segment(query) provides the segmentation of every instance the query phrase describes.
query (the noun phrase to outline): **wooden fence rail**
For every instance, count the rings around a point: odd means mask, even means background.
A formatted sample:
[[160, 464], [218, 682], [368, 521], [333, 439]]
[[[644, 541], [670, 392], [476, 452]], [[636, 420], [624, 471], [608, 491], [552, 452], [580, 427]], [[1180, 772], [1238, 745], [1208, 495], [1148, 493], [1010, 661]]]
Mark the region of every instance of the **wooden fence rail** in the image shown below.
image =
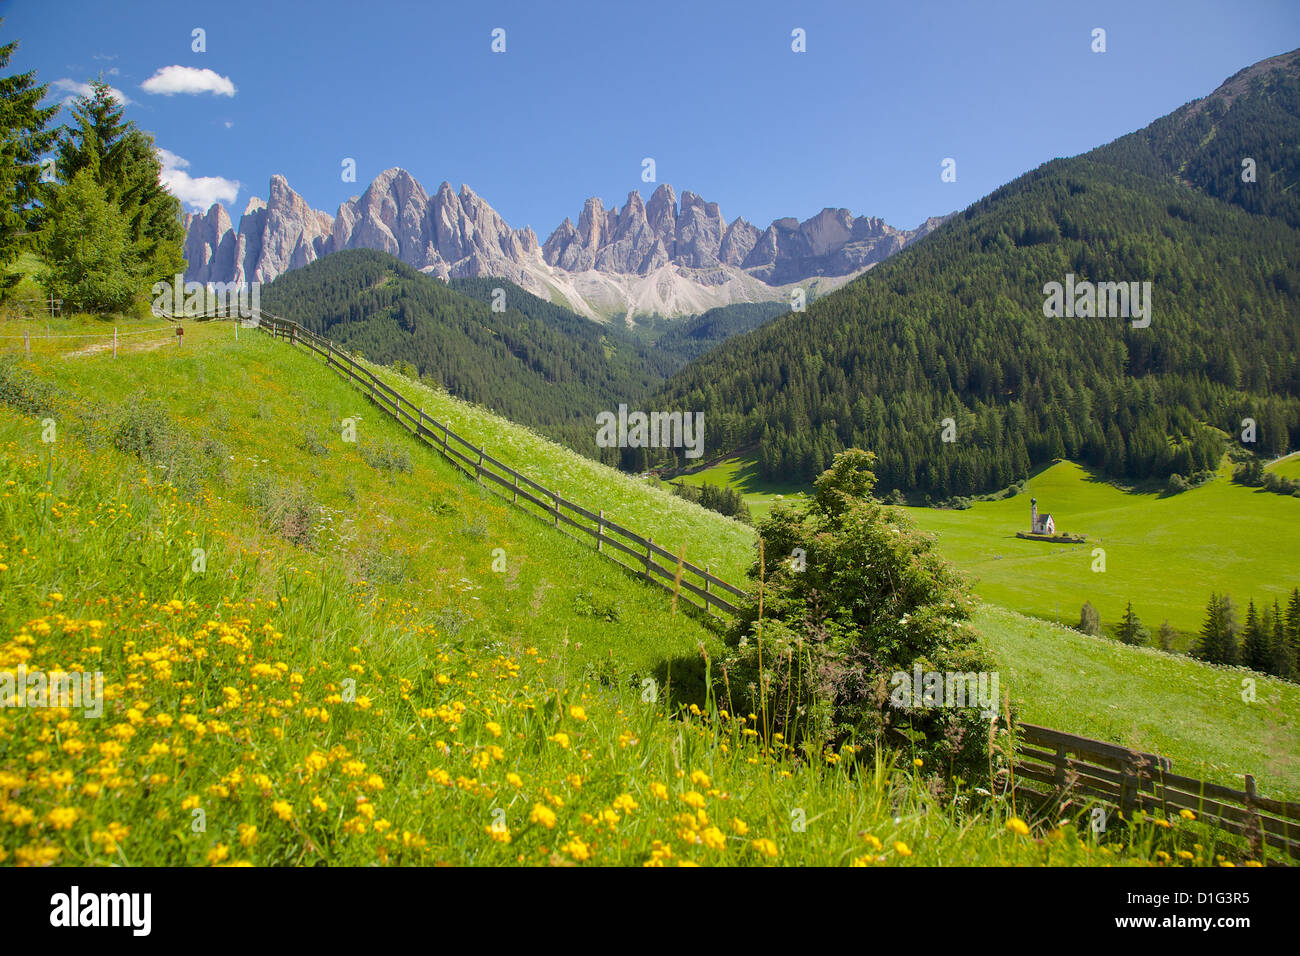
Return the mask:
[[1016, 723], [1018, 742], [1014, 772], [1018, 777], [1051, 787], [1057, 799], [1072, 795], [1090, 796], [1118, 805], [1123, 811], [1160, 810], [1167, 815], [1185, 809], [1193, 811], [1201, 821], [1247, 839], [1255, 858], [1262, 857], [1264, 843], [1300, 860], [1300, 804], [1261, 797], [1256, 793], [1253, 775], [1245, 775], [1245, 791], [1174, 774], [1169, 758], [1127, 749], [1113, 744], [1026, 723]]
[[[559, 489], [550, 489], [492, 456], [419, 408], [333, 343], [294, 322], [262, 313], [259, 326], [272, 336], [309, 349], [324, 358], [325, 363], [362, 387], [376, 405], [436, 450], [467, 475], [522, 509], [526, 503], [535, 506], [556, 526], [570, 527], [594, 538], [597, 553], [706, 612], [714, 608], [732, 616], [739, 610], [734, 598], [746, 598], [746, 591], [689, 562], [670, 550], [608, 518], [604, 509], [595, 512], [564, 498]], [[617, 558], [615, 551], [635, 559], [635, 566]], [[656, 559], [669, 562], [666, 567]]]

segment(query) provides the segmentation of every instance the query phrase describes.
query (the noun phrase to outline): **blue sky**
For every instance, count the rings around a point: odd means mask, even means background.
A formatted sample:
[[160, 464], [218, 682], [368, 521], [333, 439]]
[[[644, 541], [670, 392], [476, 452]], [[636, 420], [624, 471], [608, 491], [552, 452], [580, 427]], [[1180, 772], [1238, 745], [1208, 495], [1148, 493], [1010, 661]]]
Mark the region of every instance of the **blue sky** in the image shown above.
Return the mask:
[[[566, 215], [576, 219], [588, 195], [621, 206], [630, 190], [653, 191], [641, 178], [643, 157], [655, 158], [657, 180], [718, 202], [726, 219], [741, 215], [762, 227], [781, 215], [806, 218], [829, 206], [882, 217], [900, 228], [962, 207], [1045, 160], [1081, 152], [1131, 131], [1209, 91], [1246, 64], [1300, 47], [1300, 4], [1294, 0], [1069, 2], [742, 2], [423, 2], [337, 0], [189, 3], [172, 0], [0, 0], [0, 38], [22, 41], [10, 68], [35, 69], [57, 99], [100, 73], [129, 99], [128, 114], [183, 164], [178, 189], [196, 202], [238, 186], [234, 219], [277, 171], [313, 206], [331, 212], [384, 168], [403, 165], [432, 193], [443, 180], [469, 184], [516, 228], [530, 223], [543, 239]], [[218, 91], [160, 93], [192, 84], [197, 69]], [[340, 163], [355, 158], [357, 183], [342, 182]], [[1106, 53], [1091, 52], [1092, 30], [1106, 29]], [[945, 157], [956, 159], [957, 182], [940, 181]], [[806, 53], [791, 51], [793, 29], [806, 30]], [[505, 29], [506, 52], [492, 53], [492, 30]], [[206, 30], [206, 52], [192, 52], [193, 28]]]

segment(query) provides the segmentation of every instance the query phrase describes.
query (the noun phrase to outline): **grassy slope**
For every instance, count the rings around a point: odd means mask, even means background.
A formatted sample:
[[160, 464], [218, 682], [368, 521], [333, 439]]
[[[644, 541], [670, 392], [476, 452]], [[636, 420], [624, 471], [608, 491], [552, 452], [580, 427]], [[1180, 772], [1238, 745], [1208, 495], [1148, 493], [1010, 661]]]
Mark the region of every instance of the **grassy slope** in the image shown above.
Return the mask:
[[1271, 464], [1266, 470], [1277, 473], [1280, 477], [1289, 478], [1293, 480], [1300, 480], [1300, 452], [1296, 452]]
[[[621, 687], [675, 659], [674, 682], [681, 687], [697, 642], [716, 649], [715, 638], [690, 618], [668, 616], [664, 598], [533, 519], [514, 513], [420, 449], [329, 370], [258, 334], [234, 343], [229, 325], [193, 326], [184, 347], [34, 364], [65, 395], [55, 399], [60, 435], [49, 505], [39, 494], [48, 460], [36, 419], [0, 406], [5, 491], [0, 492], [0, 565], [5, 596], [0, 669], [27, 652], [34, 665], [103, 668], [110, 683], [110, 727], [135, 726], [139, 745], [167, 744], [173, 758], [129, 752], [110, 805], [85, 801], [43, 771], [65, 762], [79, 781], [93, 766], [60, 753], [31, 772], [15, 760], [33, 723], [11, 724], [0, 772], [38, 775], [19, 802], [38, 814], [22, 828], [0, 812], [0, 850], [30, 860], [57, 849], [65, 860], [84, 858], [87, 838], [114, 817], [131, 820], [138, 848], [127, 861], [199, 862], [223, 851], [262, 862], [321, 857], [338, 862], [460, 860], [551, 859], [561, 836], [520, 818], [525, 808], [563, 794], [572, 813], [561, 818], [604, 860], [644, 859], [649, 838], [671, 837], [670, 808], [648, 790], [652, 777], [682, 792], [676, 731]], [[712, 774], [715, 810], [748, 818], [751, 837], [770, 832], [784, 861], [846, 861], [862, 850], [855, 834], [864, 829], [885, 839], [885, 862], [1024, 861], [1023, 848], [994, 837], [996, 820], [982, 819], [962, 837], [954, 820], [915, 804], [895, 815], [887, 784], [801, 774], [774, 780], [754, 771], [737, 726], [724, 727], [725, 750], [703, 726], [686, 733], [686, 765]], [[173, 451], [153, 473], [104, 443], [123, 408], [162, 398], [172, 401]], [[989, 610], [980, 619], [1005, 662], [1018, 700], [1054, 632], [1039, 623]], [[1085, 707], [1053, 712], [1053, 699], [1037, 694], [1024, 704], [1026, 718], [1121, 740], [1128, 731]], [[1236, 769], [1261, 770], [1256, 745], [1272, 727], [1253, 709], [1223, 740], [1223, 780]], [[248, 665], [273, 658], [302, 676], [301, 705], [286, 711], [267, 701]], [[619, 789], [639, 802], [628, 847], [575, 818], [580, 806], [597, 814]], [[198, 796], [217, 824], [213, 837], [163, 851], [150, 842], [185, 826], [185, 795]], [[644, 503], [646, 521], [681, 503], [593, 470], [592, 490]], [[1138, 687], [1150, 715], [1177, 713], [1184, 689], [1157, 674]], [[171, 730], [150, 714], [195, 712], [229, 726], [200, 741]], [[477, 838], [462, 819], [505, 807], [517, 845]], [[298, 781], [312, 751], [330, 757], [315, 791], [331, 810], [318, 820]], [[223, 797], [217, 783], [246, 751], [268, 777]], [[1166, 738], [1180, 770], [1206, 747], [1208, 730], [1191, 726]], [[791, 801], [831, 823], [806, 843], [787, 839]], [[160, 687], [136, 652], [167, 656], [189, 684]], [[698, 538], [735, 523], [689, 507], [674, 517]], [[351, 808], [363, 794], [393, 826], [386, 836], [362, 830]], [[372, 706], [363, 716], [338, 702], [339, 680], [352, 672]], [[304, 528], [292, 520], [304, 492], [308, 509], [324, 507], [311, 541], [291, 542]], [[734, 832], [713, 860], [760, 860], [751, 844]], [[1097, 643], [1069, 650], [1081, 662], [1137, 653]], [[348, 759], [367, 759], [386, 789], [348, 779]], [[215, 620], [227, 638], [200, 669], [192, 647], [215, 632]], [[336, 429], [342, 416], [362, 415], [359, 446], [343, 446]], [[487, 714], [506, 727], [503, 763], [487, 749]], [[68, 802], [82, 814], [66, 838], [47, 814]], [[1087, 680], [1062, 672], [1060, 699], [1079, 701]], [[266, 840], [241, 849], [238, 822], [258, 824]], [[188, 573], [194, 543], [209, 549], [206, 574]], [[506, 549], [510, 571], [500, 576], [487, 570], [495, 546]], [[614, 625], [583, 612], [592, 601], [620, 612]], [[335, 716], [328, 728], [306, 714], [324, 699]], [[431, 792], [455, 806], [456, 817], [429, 812]], [[591, 720], [568, 717], [561, 701], [584, 703]], [[497, 420], [496, 433], [530, 445], [522, 431]], [[1087, 858], [1086, 849], [1061, 847], [1053, 862]], [[448, 708], [459, 700], [485, 716], [457, 718]], [[127, 700], [148, 704], [143, 718], [121, 715]], [[893, 838], [916, 850], [910, 858], [887, 852]], [[620, 680], [602, 689], [593, 679], [614, 667]], [[448, 752], [428, 750], [430, 731], [449, 741]], [[269, 804], [275, 796], [292, 804], [290, 822]], [[1280, 705], [1294, 724], [1297, 701], [1283, 692]], [[241, 693], [241, 703], [221, 702], [226, 685]], [[522, 776], [522, 789], [503, 781], [508, 767]], [[581, 790], [567, 777], [575, 772], [593, 784]], [[570, 749], [548, 739], [569, 732]], [[170, 472], [181, 491], [159, 483]]]
[[498, 459], [592, 511], [605, 510], [607, 517], [640, 534], [648, 535], [673, 553], [684, 543], [686, 559], [700, 566], [708, 565], [714, 573], [741, 587], [752, 559], [755, 539], [751, 528], [694, 504], [656, 490], [644, 482], [580, 456], [530, 430], [504, 420], [490, 412], [414, 382], [397, 373], [371, 365], [372, 369], [429, 415], [448, 424], [451, 429]]
[[[1300, 796], [1300, 686], [1235, 668], [1210, 667], [1183, 656], [1171, 655], [1149, 648], [1130, 648], [1109, 639], [1091, 637], [1065, 627], [1050, 625], [992, 606], [986, 606], [977, 613], [976, 624], [1000, 660], [1001, 673], [1023, 720], [1052, 728], [1089, 728], [1074, 732], [1173, 757], [1173, 772], [1242, 789], [1244, 772], [1254, 773], [1261, 794], [1294, 800]], [[1244, 680], [1254, 680], [1255, 701], [1242, 700]]]
[[[1239, 604], [1284, 598], [1300, 581], [1300, 501], [1231, 483], [1226, 465], [1214, 481], [1176, 496], [1127, 492], [1093, 478], [1080, 466], [1062, 461], [1030, 478], [1025, 494], [996, 501], [979, 501], [967, 510], [906, 509], [919, 526], [938, 535], [943, 554], [970, 575], [979, 594], [992, 603], [1056, 622], [1074, 623], [1085, 599], [1098, 606], [1104, 626], [1115, 626], [1131, 598], [1135, 611], [1154, 632], [1166, 617], [1181, 634], [1181, 647], [1187, 649], [1199, 629], [1210, 590], [1228, 591]], [[794, 497], [807, 487], [763, 482], [749, 459], [731, 458], [684, 480], [730, 484], [743, 492], [756, 518], [769, 510], [776, 496]], [[1059, 531], [1085, 533], [1087, 545], [1046, 544], [1015, 538], [1015, 531], [1027, 529], [1030, 497], [1038, 497], [1040, 509], [1054, 514]], [[1300, 477], [1300, 454], [1275, 463], [1271, 470]], [[1091, 571], [1095, 546], [1106, 551], [1106, 572]]]
[[784, 499], [801, 497], [808, 490], [808, 486], [802, 483], [789, 481], [783, 482], [764, 479], [759, 475], [756, 460], [743, 456], [734, 456], [724, 459], [705, 469], [680, 476], [680, 480], [697, 485], [708, 484], [733, 487], [744, 495], [754, 521], [766, 516], [775, 503]]
[[[236, 502], [263, 476], [276, 494], [300, 487], [324, 514], [318, 540], [322, 556], [358, 580], [411, 581], [410, 593], [430, 614], [469, 615], [491, 631], [531, 642], [551, 637], [558, 621], [589, 658], [606, 656], [614, 646], [608, 627], [573, 610], [589, 600], [614, 608], [623, 620], [642, 622], [616, 641], [622, 663], [647, 673], [668, 656], [687, 655], [712, 637], [688, 616], [668, 617], [660, 589], [645, 587], [581, 546], [471, 485], [437, 455], [421, 451], [394, 422], [380, 414], [333, 372], [304, 358], [285, 361], [284, 350], [259, 331], [243, 330], [237, 344], [230, 324], [189, 323], [183, 347], [127, 354], [114, 363], [107, 354], [45, 363], [41, 372], [66, 395], [80, 394], [87, 408], [99, 403], [166, 401], [170, 416], [194, 443], [211, 442], [209, 452], [196, 452], [202, 465], [218, 470], [207, 479], [233, 491]], [[349, 415], [361, 418], [356, 445], [342, 442], [340, 421]], [[412, 470], [375, 468], [366, 458], [400, 457], [412, 462]], [[507, 572], [492, 573], [493, 550], [505, 550]], [[94, 361], [94, 377], [87, 381], [87, 361]]]
[[[962, 816], [931, 798], [909, 772], [847, 775], [842, 764], [770, 774], [737, 720], [662, 720], [663, 700], [646, 702], [639, 685], [582, 678], [613, 652], [622, 678], [711, 637], [690, 618], [669, 616], [662, 594], [615, 572], [585, 549], [479, 491], [405, 436], [327, 369], [258, 334], [234, 343], [229, 326], [195, 326], [184, 347], [32, 363], [0, 414], [0, 669], [103, 671], [107, 685], [102, 719], [56, 709], [0, 709], [0, 863], [118, 863], [634, 863], [1086, 863], [1115, 859], [1074, 834], [1038, 843], [1006, 831], [1000, 805]], [[1173, 846], [1164, 830], [1132, 830], [1135, 853], [1114, 845], [1124, 863]], [[574, 601], [585, 590], [621, 611], [617, 624], [591, 618]], [[361, 413], [357, 445], [339, 440], [337, 422]], [[35, 410], [15, 407], [43, 383], [57, 390]], [[143, 458], [116, 446], [122, 434], [153, 443]], [[492, 546], [507, 550], [507, 574], [487, 571]], [[791, 835], [791, 810], [806, 812], [808, 832]], [[42, 417], [56, 420], [57, 441], [41, 443]], [[193, 548], [206, 549], [206, 567], [196, 571]]]
[[[1076, 640], [1078, 633], [995, 607], [987, 607], [976, 622], [1007, 667], [1006, 686], [1026, 704], [1025, 719], [1122, 744], [1140, 739], [1162, 748], [1183, 769], [1204, 766], [1208, 778], [1229, 785], [1240, 784], [1242, 773], [1251, 772], [1289, 795], [1300, 795], [1300, 770], [1284, 729], [1300, 727], [1300, 686], [1261, 679], [1276, 695], [1273, 707], [1242, 708], [1236, 695], [1225, 700], [1233, 712], [1217, 730], [1213, 719], [1183, 721], [1172, 716], [1189, 712], [1184, 687], [1220, 680], [1221, 672], [1192, 660], [1122, 647], [1111, 640]], [[658, 541], [684, 526], [690, 544], [722, 542], [749, 555], [753, 531], [714, 513], [673, 500], [674, 512], [663, 513], [662, 495], [613, 470], [584, 459], [474, 407], [423, 389], [398, 375], [385, 373], [389, 381], [440, 414], [450, 415], [453, 429], [470, 428], [468, 437], [509, 449], [521, 457], [503, 457], [507, 463], [522, 462], [547, 484], [559, 477], [564, 488], [580, 474], [585, 491], [600, 500], [625, 493], [634, 507], [635, 529], [648, 528]], [[1295, 500], [1255, 492], [1221, 480], [1170, 499], [1128, 495], [1110, 486], [1089, 480], [1078, 468], [1065, 462], [1040, 474], [1029, 483], [1041, 502], [1088, 494], [1091, 505], [1117, 525], [1132, 519], [1124, 512], [1141, 510], [1147, 502], [1180, 505], [1178, 531], [1198, 528], [1199, 497], [1212, 490], [1250, 516], [1250, 531], [1277, 537], [1276, 546], [1264, 554], [1244, 544], [1231, 529], [1221, 527], [1201, 553], [1237, 555], [1252, 563], [1258, 575], [1276, 575], [1281, 560], [1294, 546], [1286, 532], [1285, 512], [1265, 496], [1288, 506]], [[725, 474], [746, 474], [762, 500], [749, 499], [757, 514], [770, 508], [777, 494], [799, 494], [798, 487], [765, 487], [738, 459], [730, 459], [687, 480], [716, 480]], [[982, 503], [967, 512], [906, 509], [921, 526], [934, 531], [933, 520], [950, 521], [960, 530], [962, 518], [983, 517], [986, 505], [1000, 505], [1018, 515], [1029, 494], [1002, 502]], [[1091, 573], [1091, 543], [1082, 552], [1086, 582], [1095, 577], [1117, 582], [1115, 555], [1127, 561], [1141, 548], [1107, 539], [1107, 575]], [[1107, 684], [1104, 707], [1098, 707], [1097, 674], [1112, 674], [1131, 660], [1128, 682]], [[960, 537], [946, 528], [938, 531], [945, 556], [964, 568]], [[1177, 582], [1185, 582], [1193, 628], [1199, 626], [1196, 582], [1179, 575]], [[1007, 590], [1000, 603], [982, 579], [976, 589], [988, 602], [1009, 604], [1015, 593]], [[1076, 551], [1070, 546], [1039, 545], [1013, 538], [1014, 528], [1007, 536], [1028, 551], [1053, 547], [1062, 553]], [[1010, 570], [996, 583], [1009, 587], [1023, 571]], [[1060, 587], [1047, 568], [1038, 587]], [[1183, 552], [1173, 543], [1164, 558], [1178, 562]], [[1212, 714], [1219, 706], [1218, 698], [1201, 704]], [[966, 541], [979, 542], [980, 532], [966, 530]], [[1167, 595], [1169, 587], [1151, 584], [1152, 593]], [[1166, 730], [1155, 737], [1150, 730], [1164, 721]], [[1095, 594], [1104, 621], [1113, 620]], [[1074, 661], [1070, 667], [1057, 667], [1064, 655]], [[1042, 673], [1049, 669], [1057, 676], [1044, 682]], [[1109, 702], [1118, 700], [1121, 716], [1117, 716]]]

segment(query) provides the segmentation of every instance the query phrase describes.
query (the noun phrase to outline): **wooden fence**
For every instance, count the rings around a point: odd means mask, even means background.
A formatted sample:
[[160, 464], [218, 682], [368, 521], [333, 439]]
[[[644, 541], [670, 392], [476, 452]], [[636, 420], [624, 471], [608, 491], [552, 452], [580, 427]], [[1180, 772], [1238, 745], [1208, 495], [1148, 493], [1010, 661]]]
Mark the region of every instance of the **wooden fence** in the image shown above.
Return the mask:
[[368, 392], [372, 401], [414, 434], [423, 439], [474, 480], [489, 487], [521, 508], [531, 503], [557, 527], [573, 528], [593, 538], [596, 551], [615, 563], [674, 594], [691, 605], [707, 612], [714, 608], [733, 616], [738, 609], [734, 599], [747, 597], [745, 591], [684, 559], [684, 544], [678, 554], [607, 518], [604, 510], [593, 511], [563, 497], [559, 490], [549, 489], [497, 459], [424, 412], [333, 343], [292, 321], [263, 314], [258, 325], [272, 336], [305, 347], [324, 358], [325, 362]]
[[1255, 858], [1262, 858], [1265, 843], [1300, 860], [1300, 803], [1273, 800], [1257, 795], [1253, 776], [1245, 775], [1245, 791], [1174, 774], [1169, 758], [1130, 750], [1120, 746], [1020, 722], [1016, 726], [1018, 741], [1014, 771], [1018, 777], [1050, 786], [1057, 800], [1075, 794], [1095, 797], [1119, 806], [1124, 812], [1160, 810], [1167, 816], [1183, 809], [1192, 810], [1201, 821], [1246, 839]]

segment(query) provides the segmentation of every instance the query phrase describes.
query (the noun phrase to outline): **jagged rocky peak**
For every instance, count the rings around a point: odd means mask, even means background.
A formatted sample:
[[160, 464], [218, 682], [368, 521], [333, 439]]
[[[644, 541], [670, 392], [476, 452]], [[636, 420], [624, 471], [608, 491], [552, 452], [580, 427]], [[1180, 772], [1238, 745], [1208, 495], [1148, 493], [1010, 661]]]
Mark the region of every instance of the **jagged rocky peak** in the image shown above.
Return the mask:
[[515, 230], [466, 183], [457, 191], [445, 180], [432, 195], [404, 168], [393, 167], [380, 172], [361, 194], [342, 203], [334, 216], [312, 209], [281, 174], [271, 177], [267, 199], [250, 198], [237, 225], [219, 203], [203, 214], [186, 216], [188, 277], [202, 281], [265, 281], [335, 251], [353, 248], [379, 249], [437, 277], [493, 275], [512, 280], [543, 296], [560, 287], [578, 310], [594, 314], [588, 303], [639, 277], [658, 286], [666, 282], [675, 289], [669, 296], [654, 292], [655, 307], [686, 308], [689, 303], [717, 304], [719, 294], [745, 301], [782, 295], [777, 287], [813, 276], [851, 276], [932, 230], [942, 219], [930, 219], [915, 231], [900, 231], [873, 217], [853, 217], [847, 209], [828, 208], [802, 223], [793, 218], [778, 219], [763, 230], [739, 217], [726, 224], [718, 204], [688, 190], [678, 196], [671, 184], [658, 184], [648, 199], [632, 189], [622, 206], [607, 207], [600, 197], [588, 198], [575, 222], [567, 217], [542, 243], [531, 227]]

